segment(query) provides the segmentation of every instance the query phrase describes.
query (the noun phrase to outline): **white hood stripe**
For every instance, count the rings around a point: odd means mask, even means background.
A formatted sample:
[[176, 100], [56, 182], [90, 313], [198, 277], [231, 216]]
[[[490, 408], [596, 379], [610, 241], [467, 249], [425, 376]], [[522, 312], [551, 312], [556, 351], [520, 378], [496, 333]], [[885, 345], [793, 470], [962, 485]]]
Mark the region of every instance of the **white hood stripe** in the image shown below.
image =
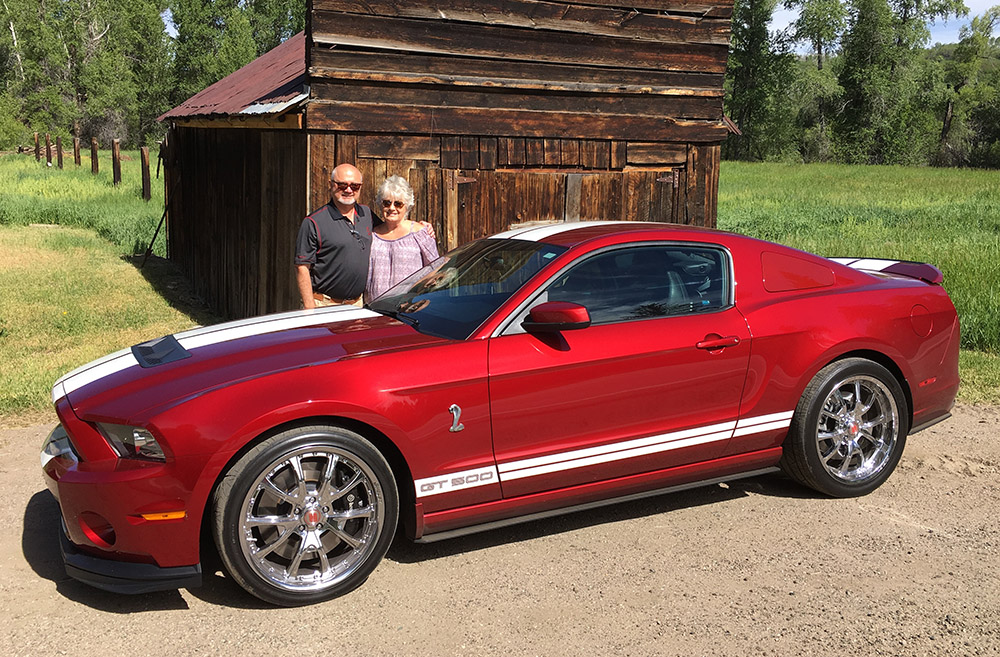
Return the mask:
[[[243, 338], [297, 328], [375, 317], [379, 315], [372, 311], [352, 306], [332, 306], [323, 308], [296, 311], [247, 319], [206, 327], [202, 327], [176, 334], [179, 343], [186, 349], [190, 350]], [[80, 367], [57, 380], [52, 391], [53, 404], [64, 396], [95, 381], [139, 364], [130, 349], [125, 349]]]

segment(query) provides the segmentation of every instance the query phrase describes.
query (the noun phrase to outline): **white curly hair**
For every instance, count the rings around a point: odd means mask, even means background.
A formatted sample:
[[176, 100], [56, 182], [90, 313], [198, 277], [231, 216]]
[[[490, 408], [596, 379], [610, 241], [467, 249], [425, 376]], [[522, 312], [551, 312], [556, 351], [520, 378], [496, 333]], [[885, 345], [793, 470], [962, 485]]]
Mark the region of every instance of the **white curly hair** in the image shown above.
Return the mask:
[[386, 199], [403, 201], [406, 205], [408, 210], [412, 209], [415, 199], [413, 191], [405, 178], [395, 175], [387, 178], [380, 186], [378, 190], [378, 196], [379, 202]]

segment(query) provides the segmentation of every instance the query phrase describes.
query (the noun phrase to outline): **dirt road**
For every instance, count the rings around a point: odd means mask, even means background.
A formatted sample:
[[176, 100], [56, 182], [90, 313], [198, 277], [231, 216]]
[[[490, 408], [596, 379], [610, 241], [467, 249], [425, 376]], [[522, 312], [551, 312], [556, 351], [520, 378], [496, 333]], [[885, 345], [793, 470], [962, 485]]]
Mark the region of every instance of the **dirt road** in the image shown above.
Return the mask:
[[897, 471], [883, 488], [864, 498], [836, 501], [819, 497], [775, 474], [423, 546], [398, 540], [367, 584], [346, 597], [302, 610], [266, 608], [220, 574], [209, 574], [200, 589], [125, 597], [96, 591], [65, 577], [57, 547], [57, 505], [41, 483], [37, 452], [50, 426], [0, 430], [0, 510], [5, 518], [0, 555], [0, 636], [6, 655], [351, 655], [809, 655], [1000, 655], [1000, 408], [959, 407], [951, 420], [912, 437]]

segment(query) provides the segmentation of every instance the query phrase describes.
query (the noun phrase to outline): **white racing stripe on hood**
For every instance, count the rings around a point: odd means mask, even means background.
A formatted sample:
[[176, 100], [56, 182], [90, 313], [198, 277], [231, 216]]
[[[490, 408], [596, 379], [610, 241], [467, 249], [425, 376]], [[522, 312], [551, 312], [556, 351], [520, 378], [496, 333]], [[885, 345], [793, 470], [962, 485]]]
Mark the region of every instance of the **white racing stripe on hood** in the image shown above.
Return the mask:
[[175, 335], [178, 341], [184, 348], [189, 350], [247, 337], [328, 323], [378, 317], [378, 314], [372, 311], [351, 306], [335, 306], [320, 309], [297, 311], [222, 324], [212, 327], [196, 329]]
[[[189, 330], [175, 335], [181, 345], [189, 350], [243, 338], [286, 330], [343, 321], [377, 317], [378, 313], [353, 306], [332, 306], [318, 309], [295, 311], [252, 318]], [[129, 347], [76, 369], [57, 380], [52, 390], [53, 403], [68, 394], [100, 379], [139, 364]]]

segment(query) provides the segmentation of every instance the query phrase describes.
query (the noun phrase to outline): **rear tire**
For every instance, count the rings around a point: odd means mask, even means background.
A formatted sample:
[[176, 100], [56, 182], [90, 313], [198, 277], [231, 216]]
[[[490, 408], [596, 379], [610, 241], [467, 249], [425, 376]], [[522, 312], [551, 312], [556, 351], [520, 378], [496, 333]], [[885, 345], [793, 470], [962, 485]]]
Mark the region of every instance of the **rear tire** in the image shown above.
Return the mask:
[[223, 478], [214, 494], [213, 534], [223, 563], [234, 580], [258, 598], [277, 605], [298, 606], [327, 600], [351, 591], [365, 581], [383, 557], [393, 537], [398, 518], [398, 492], [389, 464], [373, 445], [357, 433], [333, 426], [311, 426], [292, 429], [267, 439], [244, 455]]
[[883, 366], [863, 358], [850, 358], [832, 363], [821, 370], [810, 382], [798, 404], [785, 442], [781, 465], [784, 471], [799, 483], [834, 497], [864, 496], [879, 487], [895, 469], [905, 446], [909, 414], [905, 396], [895, 377]]

